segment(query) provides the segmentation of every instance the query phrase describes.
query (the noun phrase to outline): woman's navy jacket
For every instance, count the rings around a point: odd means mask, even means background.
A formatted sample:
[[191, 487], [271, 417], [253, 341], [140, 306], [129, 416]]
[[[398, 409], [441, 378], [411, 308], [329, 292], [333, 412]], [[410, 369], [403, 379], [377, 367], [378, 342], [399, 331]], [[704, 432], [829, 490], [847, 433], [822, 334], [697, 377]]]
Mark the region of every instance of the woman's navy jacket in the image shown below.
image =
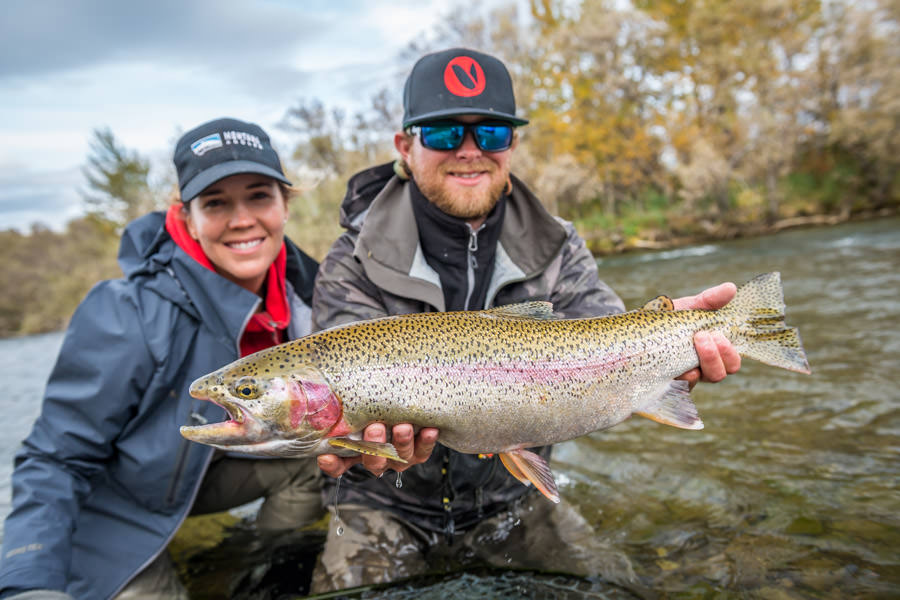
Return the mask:
[[[191, 398], [187, 389], [193, 380], [239, 358], [238, 341], [261, 298], [195, 262], [165, 233], [163, 213], [152, 213], [129, 224], [123, 235], [118, 259], [126, 278], [96, 284], [74, 313], [46, 389], [41, 413], [14, 460], [12, 510], [4, 525], [0, 573], [0, 589], [62, 589], [78, 599], [112, 598], [135, 574], [162, 552], [190, 510], [211, 456], [212, 448], [186, 441], [178, 432], [181, 425], [223, 420], [225, 411], [212, 403]], [[288, 293], [292, 314], [290, 338], [307, 334], [316, 262], [286, 240]]]

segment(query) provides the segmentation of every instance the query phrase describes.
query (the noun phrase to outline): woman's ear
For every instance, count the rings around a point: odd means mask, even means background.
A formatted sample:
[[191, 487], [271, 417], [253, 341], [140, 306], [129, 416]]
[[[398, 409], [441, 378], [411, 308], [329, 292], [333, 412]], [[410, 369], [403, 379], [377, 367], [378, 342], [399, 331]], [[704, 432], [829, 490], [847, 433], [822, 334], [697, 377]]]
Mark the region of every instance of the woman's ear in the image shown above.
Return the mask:
[[196, 241], [199, 241], [199, 234], [193, 219], [190, 213], [189, 205], [183, 205], [181, 210], [178, 214], [184, 222], [190, 237]]

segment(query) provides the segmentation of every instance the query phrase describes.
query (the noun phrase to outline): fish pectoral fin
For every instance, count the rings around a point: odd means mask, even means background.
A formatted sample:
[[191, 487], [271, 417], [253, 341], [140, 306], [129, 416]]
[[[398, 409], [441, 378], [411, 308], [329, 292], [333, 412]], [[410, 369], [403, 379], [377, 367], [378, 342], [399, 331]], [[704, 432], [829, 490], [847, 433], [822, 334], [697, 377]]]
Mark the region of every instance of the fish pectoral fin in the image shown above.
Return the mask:
[[346, 438], [336, 438], [328, 440], [329, 445], [336, 448], [343, 448], [363, 454], [382, 457], [404, 463], [408, 463], [397, 454], [395, 447], [389, 443], [374, 442], [361, 440], [353, 440]]
[[501, 453], [499, 455], [503, 464], [516, 479], [527, 485], [531, 483], [546, 497], [554, 503], [559, 503], [560, 499], [558, 491], [553, 475], [547, 462], [539, 455], [528, 450], [520, 449]]
[[696, 407], [691, 399], [688, 382], [681, 380], [672, 380], [662, 387], [659, 394], [633, 413], [663, 424], [685, 429], [698, 430], [704, 428]]
[[660, 295], [646, 303], [641, 309], [645, 311], [674, 311], [674, 303], [668, 296]]

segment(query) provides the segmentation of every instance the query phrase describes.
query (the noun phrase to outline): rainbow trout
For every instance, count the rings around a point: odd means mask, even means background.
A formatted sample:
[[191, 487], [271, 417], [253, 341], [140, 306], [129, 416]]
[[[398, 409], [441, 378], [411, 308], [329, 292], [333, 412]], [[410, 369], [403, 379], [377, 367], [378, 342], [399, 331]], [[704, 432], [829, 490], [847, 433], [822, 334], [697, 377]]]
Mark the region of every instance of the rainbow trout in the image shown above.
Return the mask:
[[555, 319], [549, 302], [531, 302], [478, 311], [410, 314], [363, 321], [332, 328], [247, 356], [195, 381], [190, 388], [191, 396], [221, 405], [231, 417], [226, 422], [180, 428], [183, 437], [222, 449], [283, 457], [365, 453], [399, 459], [392, 445], [362, 441], [362, 430], [372, 422], [438, 427], [440, 443], [463, 453], [498, 453], [505, 467], [524, 484], [533, 483], [547, 498], [559, 502], [556, 484], [545, 460], [527, 448], [560, 442], [615, 425], [635, 414], [682, 429], [703, 428], [686, 382], [672, 379], [699, 365], [692, 338], [698, 330], [721, 331], [743, 356], [800, 373], [811, 372], [796, 328], [786, 327], [780, 274], [762, 274], [739, 288], [733, 301], [719, 310], [673, 310], [672, 300], [662, 295], [638, 310], [600, 318]]

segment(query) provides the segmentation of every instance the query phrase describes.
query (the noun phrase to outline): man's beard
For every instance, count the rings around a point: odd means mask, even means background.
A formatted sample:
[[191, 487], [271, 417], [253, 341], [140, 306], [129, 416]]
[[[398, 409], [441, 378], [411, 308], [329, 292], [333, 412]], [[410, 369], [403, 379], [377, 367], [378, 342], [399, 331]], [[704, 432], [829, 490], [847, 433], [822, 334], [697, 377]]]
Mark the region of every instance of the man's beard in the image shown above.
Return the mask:
[[[492, 210], [502, 195], [507, 185], [508, 176], [498, 178], [494, 181], [497, 174], [497, 167], [492, 164], [483, 167], [492, 179], [487, 189], [475, 188], [455, 187], [453, 191], [449, 190], [444, 181], [444, 176], [454, 169], [447, 167], [442, 167], [436, 177], [416, 177], [416, 183], [423, 195], [443, 212], [454, 217], [469, 220], [484, 217]], [[481, 165], [468, 165], [466, 170], [470, 170], [475, 166]]]

